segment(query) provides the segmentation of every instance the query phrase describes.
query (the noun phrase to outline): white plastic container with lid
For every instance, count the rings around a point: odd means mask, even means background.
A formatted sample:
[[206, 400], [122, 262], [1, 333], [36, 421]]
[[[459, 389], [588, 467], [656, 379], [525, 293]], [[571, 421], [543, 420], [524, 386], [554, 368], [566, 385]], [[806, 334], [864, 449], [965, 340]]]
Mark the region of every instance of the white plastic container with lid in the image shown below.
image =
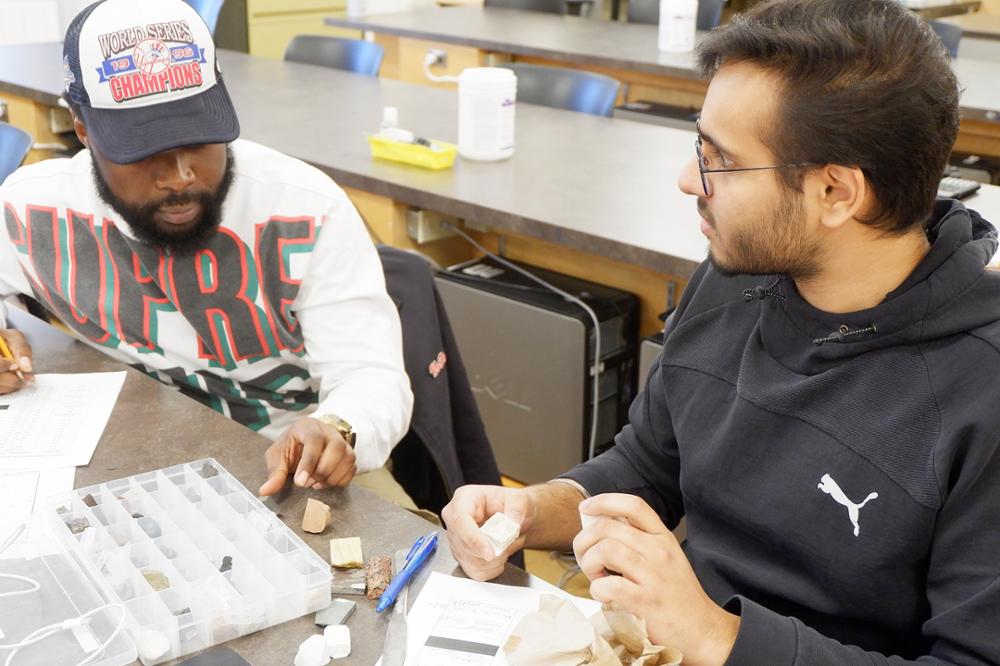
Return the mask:
[[459, 106], [458, 151], [463, 158], [484, 161], [502, 160], [510, 157], [514, 151], [514, 134], [516, 91], [516, 78], [513, 71], [505, 68], [484, 67], [464, 69], [458, 78], [458, 102]]
[[399, 127], [399, 115], [397, 107], [387, 106], [383, 108], [382, 118], [380, 124], [380, 132]]
[[685, 52], [694, 50], [698, 7], [698, 0], [660, 0], [659, 28], [658, 33], [658, 47], [660, 51], [679, 52]]

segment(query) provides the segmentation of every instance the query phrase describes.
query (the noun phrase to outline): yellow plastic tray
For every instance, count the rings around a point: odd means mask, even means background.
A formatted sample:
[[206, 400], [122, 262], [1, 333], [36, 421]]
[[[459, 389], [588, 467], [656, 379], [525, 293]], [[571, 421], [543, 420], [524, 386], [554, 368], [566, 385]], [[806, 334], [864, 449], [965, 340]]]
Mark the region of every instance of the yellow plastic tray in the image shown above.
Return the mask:
[[434, 170], [449, 168], [453, 165], [457, 152], [457, 147], [453, 144], [436, 141], [430, 142], [440, 150], [434, 150], [427, 146], [399, 142], [376, 135], [368, 135], [368, 140], [373, 158], [383, 159], [400, 162]]

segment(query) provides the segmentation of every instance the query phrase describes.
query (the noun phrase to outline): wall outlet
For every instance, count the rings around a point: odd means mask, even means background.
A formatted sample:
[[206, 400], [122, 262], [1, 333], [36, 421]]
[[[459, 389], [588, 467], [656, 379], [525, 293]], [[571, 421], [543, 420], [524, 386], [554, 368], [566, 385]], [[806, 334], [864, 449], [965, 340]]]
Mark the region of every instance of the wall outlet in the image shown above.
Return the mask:
[[447, 66], [447, 52], [440, 49], [427, 49], [426, 59], [429, 66], [439, 66], [443, 67]]
[[49, 109], [49, 122], [50, 130], [55, 134], [60, 134], [74, 131], [73, 119], [69, 110], [61, 107], [54, 107]]
[[434, 212], [421, 209], [411, 208], [407, 214], [407, 235], [419, 245], [455, 235], [454, 232], [444, 227], [442, 223], [447, 222], [455, 226], [459, 226], [459, 219]]

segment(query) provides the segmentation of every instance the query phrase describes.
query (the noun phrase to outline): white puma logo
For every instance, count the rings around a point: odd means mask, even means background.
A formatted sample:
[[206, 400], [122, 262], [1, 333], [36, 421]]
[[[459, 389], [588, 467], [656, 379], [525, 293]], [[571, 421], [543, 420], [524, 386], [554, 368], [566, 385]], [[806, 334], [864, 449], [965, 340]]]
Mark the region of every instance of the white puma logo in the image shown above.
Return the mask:
[[852, 502], [845, 494], [832, 477], [828, 474], [824, 474], [821, 478], [818, 488], [825, 493], [829, 494], [837, 503], [842, 505], [847, 508], [849, 518], [852, 523], [854, 528], [853, 532], [856, 537], [859, 535], [860, 528], [858, 523], [860, 509], [871, 500], [878, 498], [878, 492], [872, 492], [859, 504]]

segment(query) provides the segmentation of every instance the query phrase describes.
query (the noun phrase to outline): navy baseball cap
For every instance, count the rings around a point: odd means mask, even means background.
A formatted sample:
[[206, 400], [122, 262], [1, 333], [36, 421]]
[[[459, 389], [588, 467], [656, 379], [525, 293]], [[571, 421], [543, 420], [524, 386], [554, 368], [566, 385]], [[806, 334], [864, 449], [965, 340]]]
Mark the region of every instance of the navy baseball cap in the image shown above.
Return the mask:
[[180, 0], [99, 0], [76, 16], [68, 28], [63, 47], [65, 97], [78, 107], [89, 136], [98, 151], [114, 163], [132, 164], [154, 154], [186, 145], [233, 142], [239, 135], [239, 121], [221, 76], [212, 35], [205, 22], [191, 6]]

